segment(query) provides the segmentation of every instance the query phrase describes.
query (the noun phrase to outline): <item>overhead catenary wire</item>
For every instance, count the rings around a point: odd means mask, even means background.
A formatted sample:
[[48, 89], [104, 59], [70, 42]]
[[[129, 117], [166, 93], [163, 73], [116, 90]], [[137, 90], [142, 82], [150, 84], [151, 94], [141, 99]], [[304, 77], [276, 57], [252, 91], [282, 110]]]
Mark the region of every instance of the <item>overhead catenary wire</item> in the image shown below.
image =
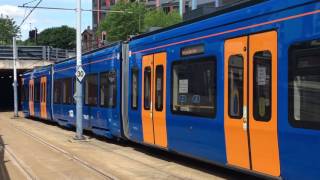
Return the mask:
[[[31, 1], [24, 3], [23, 6], [27, 5], [28, 4], [32, 3], [36, 1], [39, 1], [37, 0], [31, 0]], [[27, 13], [27, 9], [25, 9], [25, 12], [23, 18], [25, 18]]]
[[[23, 5], [21, 6], [17, 6], [20, 8], [24, 8], [31, 9], [29, 8], [39, 9], [56, 10], [72, 11], [76, 11], [76, 9], [74, 8], [68, 8], [56, 7], [52, 7], [36, 6], [27, 6]], [[96, 9], [81, 9], [81, 11], [94, 12], [100, 12], [117, 13], [134, 13], [130, 11], [114, 10], [109, 10], [105, 9], [105, 10], [100, 9], [102, 10]]]
[[32, 13], [39, 5], [43, 0], [39, 0], [39, 1], [31, 10], [27, 15], [25, 18], [24, 16], [24, 18], [20, 24], [19, 27], [21, 27], [27, 19]]

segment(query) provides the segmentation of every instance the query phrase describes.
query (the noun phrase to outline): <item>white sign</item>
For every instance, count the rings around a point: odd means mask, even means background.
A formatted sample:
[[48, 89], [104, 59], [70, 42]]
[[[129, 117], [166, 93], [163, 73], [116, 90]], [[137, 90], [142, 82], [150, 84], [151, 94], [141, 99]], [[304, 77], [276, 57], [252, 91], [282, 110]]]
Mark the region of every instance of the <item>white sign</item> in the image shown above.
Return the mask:
[[85, 76], [86, 74], [82, 67], [80, 66], [76, 72], [76, 74], [75, 74], [79, 82], [81, 82]]
[[183, 80], [179, 80], [179, 93], [188, 93], [188, 79], [181, 79]]
[[259, 86], [263, 86], [266, 85], [267, 77], [266, 67], [258, 67], [257, 70], [257, 74], [258, 72], [257, 77], [257, 83]]

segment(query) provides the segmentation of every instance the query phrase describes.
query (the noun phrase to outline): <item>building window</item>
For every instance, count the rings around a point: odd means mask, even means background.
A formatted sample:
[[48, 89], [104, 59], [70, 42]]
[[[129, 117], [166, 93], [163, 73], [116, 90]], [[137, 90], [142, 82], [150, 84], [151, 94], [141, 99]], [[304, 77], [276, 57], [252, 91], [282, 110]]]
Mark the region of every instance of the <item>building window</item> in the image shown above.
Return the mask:
[[272, 55], [270, 51], [259, 51], [254, 54], [254, 63], [253, 61], [254, 66], [253, 73], [254, 73], [253, 92], [253, 115], [255, 120], [260, 121], [269, 121], [271, 118], [272, 103], [271, 101], [272, 95], [271, 91], [272, 91], [271, 67], [271, 65]]
[[205, 58], [197, 59], [190, 61], [180, 61], [173, 63], [172, 70], [172, 106], [171, 108], [173, 113], [206, 117], [214, 118], [216, 111], [216, 60], [214, 56], [210, 58]]
[[151, 67], [146, 67], [144, 70], [144, 109], [146, 110], [150, 110], [151, 100]]
[[137, 109], [138, 107], [138, 78], [139, 72], [137, 68], [132, 68], [131, 85], [132, 90], [131, 93], [131, 105], [132, 109]]
[[116, 71], [108, 71], [110, 72], [101, 73], [100, 76], [100, 106], [113, 108], [116, 106], [117, 94], [117, 80]]
[[319, 129], [320, 127], [320, 62], [320, 41], [312, 41], [295, 44], [290, 47], [289, 54], [289, 80], [288, 84], [289, 96], [289, 122], [295, 127], [307, 128], [314, 129]]
[[243, 62], [243, 58], [242, 55], [233, 55], [229, 57], [228, 72], [228, 109], [229, 117], [239, 119], [243, 117], [243, 75], [244, 71], [243, 66], [244, 66]]
[[164, 69], [162, 65], [158, 65], [157, 67], [156, 65], [156, 73], [155, 96], [155, 107], [156, 111], [162, 111], [163, 109], [163, 90], [164, 92], [163, 85], [164, 87], [163, 82]]
[[84, 96], [85, 105], [91, 106], [95, 106], [97, 105], [98, 95], [98, 86], [97, 75], [95, 74], [90, 74], [92, 75], [87, 75], [84, 82], [84, 92], [85, 98]]

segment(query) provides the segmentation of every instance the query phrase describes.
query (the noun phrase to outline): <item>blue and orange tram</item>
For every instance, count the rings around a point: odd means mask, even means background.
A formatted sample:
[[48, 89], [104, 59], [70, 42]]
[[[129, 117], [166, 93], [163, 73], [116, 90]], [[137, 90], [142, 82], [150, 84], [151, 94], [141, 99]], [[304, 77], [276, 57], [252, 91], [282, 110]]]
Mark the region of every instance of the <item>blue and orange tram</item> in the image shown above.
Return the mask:
[[[152, 32], [136, 36], [126, 42], [119, 42], [83, 55], [83, 67], [87, 75], [83, 81], [84, 90], [83, 123], [85, 129], [108, 138], [120, 138], [173, 152], [212, 163], [269, 177], [288, 179], [318, 179], [320, 175], [320, 46], [320, 0], [260, 0], [256, 1], [242, 1], [238, 4], [220, 9], [210, 15]], [[37, 68], [23, 76], [24, 89], [23, 108], [25, 115], [55, 121], [64, 126], [75, 126], [75, 104], [73, 99], [75, 79], [75, 59], [71, 58], [47, 67]]]

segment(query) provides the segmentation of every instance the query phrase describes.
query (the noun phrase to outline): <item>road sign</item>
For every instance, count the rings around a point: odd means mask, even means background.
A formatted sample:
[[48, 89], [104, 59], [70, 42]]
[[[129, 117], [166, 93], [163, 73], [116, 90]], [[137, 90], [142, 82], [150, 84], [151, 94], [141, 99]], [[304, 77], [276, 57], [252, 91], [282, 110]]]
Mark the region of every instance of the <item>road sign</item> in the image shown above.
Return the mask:
[[76, 72], [76, 74], [75, 74], [79, 82], [81, 82], [85, 76], [86, 74], [82, 67], [80, 66]]

